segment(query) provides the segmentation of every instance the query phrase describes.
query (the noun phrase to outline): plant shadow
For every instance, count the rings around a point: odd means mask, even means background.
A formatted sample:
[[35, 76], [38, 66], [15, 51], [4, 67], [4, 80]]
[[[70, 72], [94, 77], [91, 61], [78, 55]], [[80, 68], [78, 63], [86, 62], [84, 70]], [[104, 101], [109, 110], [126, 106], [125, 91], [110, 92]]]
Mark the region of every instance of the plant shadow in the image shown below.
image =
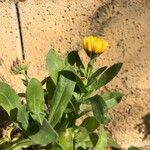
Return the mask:
[[0, 108], [0, 128], [4, 128], [11, 123], [10, 117], [8, 115], [5, 110], [1, 107]]
[[143, 140], [147, 139], [150, 135], [150, 113], [147, 113], [146, 115], [142, 117], [142, 122], [141, 123], [136, 125], [135, 128], [136, 129], [138, 129], [139, 133], [143, 133], [144, 135]]

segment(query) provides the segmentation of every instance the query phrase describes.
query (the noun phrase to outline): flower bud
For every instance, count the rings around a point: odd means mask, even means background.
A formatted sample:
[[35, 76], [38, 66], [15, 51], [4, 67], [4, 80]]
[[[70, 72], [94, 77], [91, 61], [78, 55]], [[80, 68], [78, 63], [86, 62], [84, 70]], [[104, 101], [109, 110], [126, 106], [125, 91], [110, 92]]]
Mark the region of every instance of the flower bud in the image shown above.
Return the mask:
[[104, 39], [93, 36], [88, 36], [84, 38], [83, 43], [83, 47], [85, 51], [86, 51], [89, 56], [94, 55], [99, 55], [103, 53], [106, 49], [108, 46], [108, 42], [105, 40]]
[[13, 65], [11, 67], [11, 72], [14, 74], [21, 74], [23, 70], [24, 71], [28, 71], [27, 70], [29, 66], [29, 64], [24, 60], [19, 60], [17, 57], [15, 61], [13, 61]]

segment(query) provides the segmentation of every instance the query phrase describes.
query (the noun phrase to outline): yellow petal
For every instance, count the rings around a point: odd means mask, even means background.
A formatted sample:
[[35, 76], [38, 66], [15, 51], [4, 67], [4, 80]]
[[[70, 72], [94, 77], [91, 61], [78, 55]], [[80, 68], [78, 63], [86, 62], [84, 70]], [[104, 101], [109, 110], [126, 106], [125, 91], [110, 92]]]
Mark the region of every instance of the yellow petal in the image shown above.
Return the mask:
[[94, 48], [93, 51], [96, 55], [97, 54], [101, 53], [102, 45], [102, 44], [101, 40], [97, 39], [96, 40], [94, 44]]
[[87, 50], [88, 52], [92, 52], [92, 46], [91, 42], [91, 38], [90, 36], [87, 40]]
[[102, 51], [106, 51], [105, 50], [108, 46], [108, 42], [107, 41], [103, 41], [102, 47]]
[[104, 52], [108, 45], [108, 42], [101, 38], [100, 38], [93, 36], [87, 36], [86, 38], [85, 36], [83, 43], [83, 47], [86, 51], [95, 54], [93, 53], [97, 54], [100, 54]]

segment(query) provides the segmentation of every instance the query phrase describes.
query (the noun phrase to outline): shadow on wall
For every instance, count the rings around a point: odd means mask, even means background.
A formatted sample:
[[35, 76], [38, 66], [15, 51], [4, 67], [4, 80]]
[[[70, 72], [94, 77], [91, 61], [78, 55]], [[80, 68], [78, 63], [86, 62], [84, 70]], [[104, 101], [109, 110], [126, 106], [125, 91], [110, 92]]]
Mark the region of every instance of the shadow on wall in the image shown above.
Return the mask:
[[[137, 89], [143, 90], [145, 89], [149, 89], [146, 84], [146, 80], [149, 80], [150, 76], [149, 67], [149, 59], [150, 55], [149, 51], [150, 45], [149, 46], [150, 40], [150, 30], [149, 26], [150, 22], [150, 1], [142, 0], [105, 0], [102, 5], [100, 5], [94, 13], [89, 19], [90, 23], [90, 27], [89, 30], [90, 34], [95, 35], [106, 36], [110, 42], [113, 55], [109, 54], [104, 57], [106, 61], [108, 60], [117, 60], [122, 62], [126, 64], [124, 68], [129, 72], [124, 72], [123, 76], [129, 77], [128, 83], [132, 89], [132, 90], [137, 91]], [[131, 77], [133, 82], [131, 83]], [[141, 80], [143, 85], [141, 85]]]
[[138, 129], [139, 133], [143, 133], [144, 135], [143, 140], [147, 139], [148, 137], [149, 139], [150, 133], [150, 113], [146, 114], [146, 115], [142, 117], [142, 122], [141, 123], [136, 125], [135, 128], [136, 129]]
[[[150, 1], [146, 0], [105, 0], [97, 9], [94, 13], [89, 19], [90, 23], [90, 28], [89, 30], [90, 34], [104, 36], [110, 41], [113, 54], [107, 53], [104, 58], [104, 62], [110, 62], [114, 60], [119, 60], [125, 64], [121, 74], [119, 75], [120, 83], [119, 81], [111, 85], [118, 83], [122, 84], [118, 89], [131, 95], [132, 96], [125, 100], [127, 101], [122, 103], [123, 109], [119, 109], [122, 107], [118, 107], [115, 112], [119, 113], [114, 117], [114, 124], [112, 131], [120, 143], [125, 145], [127, 143], [130, 145], [134, 140], [136, 144], [142, 146], [145, 142], [148, 146], [149, 141], [148, 140], [150, 133], [150, 112], [149, 114], [150, 107], [148, 104], [150, 99], [149, 92], [149, 87], [148, 83], [150, 78], [150, 72], [148, 68], [150, 67], [150, 50], [149, 40], [150, 38], [150, 27], [149, 29], [150, 21]], [[133, 113], [127, 117], [126, 112], [127, 108], [126, 103], [132, 106], [133, 106], [137, 113]], [[135, 129], [142, 133], [142, 138], [131, 128], [130, 125], [136, 126]], [[120, 138], [120, 134], [125, 130], [129, 131]], [[140, 105], [142, 110], [138, 111], [138, 105]], [[115, 121], [116, 118], [118, 118], [122, 121], [120, 122]], [[124, 123], [129, 122], [129, 124], [125, 124], [125, 127], [121, 127]], [[107, 89], [111, 89], [112, 87], [108, 85]], [[118, 126], [123, 128], [119, 130], [118, 131]], [[141, 123], [139, 125], [139, 119], [141, 119]], [[131, 138], [134, 134], [135, 139]], [[131, 123], [129, 121], [134, 118]], [[118, 115], [122, 113], [122, 116]], [[145, 116], [142, 119], [141, 116]], [[144, 143], [142, 140], [145, 140]]]
[[[137, 16], [135, 15], [139, 15], [135, 12], [139, 10], [140, 10], [139, 13], [146, 9], [150, 9], [150, 1], [144, 0], [107, 0], [102, 3], [104, 4], [100, 6], [90, 18], [91, 26], [95, 28], [90, 28], [92, 29], [91, 31], [92, 33], [97, 35], [97, 34], [101, 36], [105, 35], [105, 31], [104, 30], [109, 27], [120, 19], [124, 16], [126, 17], [126, 21], [128, 21], [128, 18], [132, 17], [130, 16], [131, 12], [133, 16], [133, 12], [136, 18]], [[146, 24], [150, 25], [148, 21], [150, 18], [147, 18]], [[142, 11], [141, 9], [142, 7]]]
[[[91, 26], [94, 26], [94, 28], [92, 28], [92, 32], [94, 32], [91, 34], [97, 34], [101, 36], [104, 36], [105, 34], [104, 30], [105, 28], [110, 26], [116, 19], [117, 15], [119, 15], [119, 12], [117, 12], [114, 10], [115, 0], [110, 0], [112, 1], [108, 1], [106, 2], [96, 10], [92, 17], [90, 18]], [[110, 14], [111, 12], [111, 16]]]

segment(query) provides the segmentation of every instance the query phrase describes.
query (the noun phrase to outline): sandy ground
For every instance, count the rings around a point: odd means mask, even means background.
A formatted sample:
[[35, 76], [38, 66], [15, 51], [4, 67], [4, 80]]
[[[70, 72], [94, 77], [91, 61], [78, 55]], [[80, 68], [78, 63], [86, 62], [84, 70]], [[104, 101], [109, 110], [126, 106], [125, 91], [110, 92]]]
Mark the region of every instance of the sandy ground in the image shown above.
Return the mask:
[[[109, 128], [114, 137], [123, 148], [126, 148], [132, 145], [141, 147], [146, 150], [150, 150], [150, 80], [150, 0], [50, 0], [27, 0], [19, 3], [19, 6], [22, 31], [25, 55], [27, 61], [31, 62], [29, 73], [29, 75], [36, 77], [40, 79], [47, 75], [46, 69], [44, 63], [47, 50], [52, 47], [57, 49], [63, 55], [72, 49], [75, 48], [81, 49], [81, 42], [84, 36], [89, 35], [95, 35], [102, 36], [109, 41], [109, 50], [99, 58], [96, 63], [97, 66], [107, 65], [111, 65], [112, 63], [123, 62], [123, 68], [119, 75], [102, 90], [109, 91], [119, 91], [125, 93], [125, 96], [122, 102], [113, 110], [109, 113], [112, 119], [112, 123], [110, 123]], [[87, 59], [84, 52], [81, 51], [81, 58], [86, 61]], [[0, 46], [6, 49], [7, 47]], [[0, 5], [2, 7], [7, 5]], [[6, 80], [9, 79], [7, 75]], [[1, 72], [1, 74], [6, 75]]]

